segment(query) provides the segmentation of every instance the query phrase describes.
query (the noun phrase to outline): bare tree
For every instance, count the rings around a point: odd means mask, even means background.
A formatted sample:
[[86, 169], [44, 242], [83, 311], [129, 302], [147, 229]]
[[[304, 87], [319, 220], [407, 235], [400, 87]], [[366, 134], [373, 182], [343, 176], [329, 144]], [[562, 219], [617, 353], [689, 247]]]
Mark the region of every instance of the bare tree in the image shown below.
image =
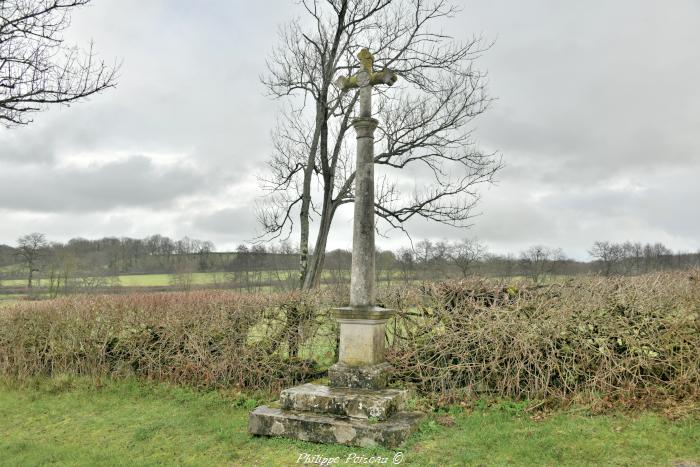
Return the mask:
[[469, 271], [474, 264], [484, 258], [487, 252], [487, 246], [475, 239], [463, 239], [463, 240], [450, 245], [448, 256], [449, 260], [461, 271], [463, 277], [467, 277]]
[[[380, 281], [385, 280], [387, 286], [391, 286], [392, 281], [397, 265], [397, 259], [395, 254], [392, 251], [387, 250], [383, 251], [378, 251], [376, 256], [377, 272], [377, 280]], [[382, 277], [382, 272], [384, 273]]]
[[413, 278], [413, 273], [415, 270], [415, 254], [413, 250], [406, 248], [401, 248], [397, 253], [397, 262], [403, 279], [406, 284], [409, 280]]
[[645, 260], [651, 269], [655, 270], [662, 269], [669, 266], [671, 256], [673, 252], [668, 247], [658, 242], [653, 244], [646, 244], [643, 249]]
[[40, 261], [43, 256], [48, 245], [44, 234], [35, 232], [23, 236], [18, 239], [17, 253], [23, 261], [27, 270], [27, 285], [28, 289], [32, 289], [33, 277], [34, 273], [40, 271]]
[[96, 57], [91, 43], [87, 52], [65, 45], [62, 33], [70, 24], [70, 11], [87, 4], [91, 0], [1, 0], [0, 5], [0, 121], [7, 127], [29, 123], [31, 114], [41, 110], [52, 104], [70, 104], [115, 85], [117, 66], [110, 67]]
[[[473, 118], [485, 111], [490, 101], [485, 92], [484, 75], [473, 66], [475, 59], [487, 48], [478, 37], [461, 44], [441, 32], [439, 22], [456, 14], [458, 9], [447, 0], [300, 0], [309, 22], [293, 21], [281, 29], [279, 46], [268, 59], [268, 73], [261, 79], [271, 95], [289, 100], [288, 109], [280, 119], [273, 136], [275, 152], [269, 162], [270, 174], [262, 179], [270, 194], [259, 210], [259, 218], [267, 237], [290, 236], [298, 215], [300, 242], [300, 285], [304, 288], [316, 287], [321, 276], [329, 231], [338, 207], [354, 201], [353, 185], [354, 179], [353, 138], [346, 138], [358, 99], [357, 90], [341, 91], [331, 83], [340, 75], [348, 75], [358, 66], [355, 54], [365, 46], [376, 55], [379, 67], [389, 67], [398, 73], [401, 81], [392, 89], [376, 90], [380, 125], [374, 162], [384, 174], [377, 190], [374, 212], [391, 228], [403, 229], [407, 220], [419, 217], [450, 225], [466, 226], [478, 199], [477, 187], [491, 181], [502, 165], [496, 154], [484, 154], [473, 142], [469, 125]], [[318, 231], [313, 248], [315, 254], [309, 263], [311, 217], [318, 220]], [[422, 181], [414, 186], [399, 182], [400, 174], [410, 171]]]
[[170, 275], [169, 280], [170, 285], [182, 291], [190, 291], [194, 282], [194, 273], [196, 269], [196, 265], [188, 262], [181, 262], [176, 264], [174, 272]]
[[595, 241], [589, 253], [591, 256], [602, 263], [604, 269], [603, 270], [605, 276], [610, 276], [614, 271], [616, 266], [624, 257], [623, 246], [607, 241]]
[[72, 281], [78, 268], [79, 259], [73, 251], [65, 245], [60, 243], [52, 243], [47, 250], [46, 255], [48, 271], [46, 275], [48, 280], [48, 292], [50, 297], [56, 297], [62, 290], [64, 294], [67, 294]]
[[558, 248], [551, 248], [540, 245], [535, 245], [520, 253], [520, 262], [524, 273], [532, 279], [535, 283], [540, 284], [549, 276], [555, 273], [556, 269], [557, 263], [565, 259], [563, 251]]

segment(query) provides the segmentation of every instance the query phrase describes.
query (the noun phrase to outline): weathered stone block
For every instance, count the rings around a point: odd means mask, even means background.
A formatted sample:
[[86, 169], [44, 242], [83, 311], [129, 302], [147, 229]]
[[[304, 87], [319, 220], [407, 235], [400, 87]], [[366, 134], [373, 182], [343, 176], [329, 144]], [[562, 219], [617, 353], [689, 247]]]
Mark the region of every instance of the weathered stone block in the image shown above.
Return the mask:
[[394, 311], [375, 306], [353, 306], [349, 307], [334, 309], [334, 314], [340, 325], [339, 362], [353, 366], [374, 365], [385, 361], [385, 329], [387, 319], [392, 315]]
[[338, 362], [329, 368], [328, 373], [331, 387], [338, 388], [382, 389], [386, 388], [389, 374], [392, 368], [390, 364], [385, 362], [374, 365], [354, 366], [348, 365], [342, 362]]
[[278, 436], [320, 443], [335, 443], [353, 446], [367, 447], [379, 445], [389, 448], [395, 448], [404, 442], [415, 430], [424, 414], [416, 412], [397, 412], [386, 421], [374, 422], [369, 420], [303, 412], [290, 411], [264, 406], [259, 406], [250, 415], [248, 428], [250, 433], [255, 435]]
[[382, 320], [343, 320], [339, 319], [340, 329], [339, 361], [349, 365], [373, 365], [385, 361], [385, 331], [386, 321]]
[[393, 389], [374, 390], [362, 389], [338, 388], [312, 384], [306, 384], [283, 390], [280, 397], [280, 402], [282, 409], [335, 415], [366, 419], [373, 418], [380, 420], [385, 420], [395, 413], [399, 411], [409, 396], [409, 390]]

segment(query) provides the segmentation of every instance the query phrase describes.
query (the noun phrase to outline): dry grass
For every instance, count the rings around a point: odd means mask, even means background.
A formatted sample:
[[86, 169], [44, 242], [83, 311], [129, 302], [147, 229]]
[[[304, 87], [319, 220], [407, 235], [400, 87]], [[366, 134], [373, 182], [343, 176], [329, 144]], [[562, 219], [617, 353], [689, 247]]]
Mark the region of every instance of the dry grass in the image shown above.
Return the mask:
[[[700, 393], [700, 272], [693, 271], [629, 278], [575, 278], [563, 284], [540, 287], [524, 284], [508, 285], [476, 280], [438, 283], [382, 290], [381, 304], [401, 310], [388, 328], [389, 357], [396, 370], [396, 380], [413, 382], [421, 392], [439, 402], [449, 403], [483, 393], [498, 396], [562, 401], [593, 398], [605, 405], [695, 404]], [[288, 385], [318, 377], [334, 357], [337, 329], [327, 310], [346, 294], [331, 290], [312, 294], [247, 294], [213, 291], [181, 293], [137, 294], [122, 296], [76, 296], [49, 301], [20, 303], [5, 308], [0, 315], [0, 373], [20, 379], [38, 375], [71, 374], [94, 376], [136, 376], [200, 387], [235, 387], [273, 392]]]

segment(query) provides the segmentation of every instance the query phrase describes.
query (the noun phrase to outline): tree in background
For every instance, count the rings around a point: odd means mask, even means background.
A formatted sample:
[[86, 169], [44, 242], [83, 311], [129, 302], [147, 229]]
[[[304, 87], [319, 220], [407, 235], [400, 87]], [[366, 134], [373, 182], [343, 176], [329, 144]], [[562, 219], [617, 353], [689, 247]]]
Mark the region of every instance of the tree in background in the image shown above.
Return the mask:
[[388, 287], [391, 285], [395, 270], [397, 266], [397, 261], [396, 256], [391, 250], [386, 250], [384, 251], [377, 251], [376, 257], [377, 279], [379, 281], [385, 280]]
[[609, 276], [613, 273], [615, 266], [623, 259], [623, 248], [619, 245], [606, 241], [595, 241], [589, 253], [589, 254], [603, 265], [603, 272], [605, 276]]
[[449, 245], [448, 255], [449, 261], [457, 267], [465, 278], [467, 276], [470, 270], [477, 262], [485, 258], [487, 251], [486, 245], [475, 239], [464, 239], [460, 241]]
[[523, 272], [537, 284], [541, 284], [547, 277], [556, 273], [556, 269], [557, 263], [565, 259], [563, 252], [560, 248], [551, 248], [540, 245], [535, 245], [520, 253], [520, 261]]
[[[639, 242], [633, 243], [629, 241], [622, 243], [617, 243], [606, 241], [596, 241], [588, 252], [602, 267], [602, 271], [605, 276], [609, 276], [613, 274], [637, 274], [671, 267], [674, 255], [673, 251], [661, 243], [647, 244], [643, 245]], [[692, 264], [689, 254], [679, 254], [676, 260], [678, 267], [688, 266]]]
[[91, 43], [87, 52], [65, 45], [62, 33], [70, 24], [70, 15], [72, 10], [88, 4], [91, 0], [1, 0], [0, 5], [0, 120], [6, 127], [30, 123], [30, 114], [42, 110], [52, 104], [69, 104], [114, 86], [116, 82], [116, 66], [109, 67], [95, 56]]
[[75, 274], [78, 268], [79, 259], [71, 249], [65, 245], [58, 243], [52, 243], [47, 252], [47, 268], [46, 277], [48, 281], [48, 295], [55, 298], [61, 291], [65, 294], [67, 294], [71, 285], [71, 282], [75, 282]]
[[397, 258], [397, 262], [403, 281], [407, 283], [411, 279], [416, 267], [415, 260], [415, 254], [413, 250], [406, 248], [402, 248], [398, 251]]
[[27, 285], [28, 289], [32, 288], [33, 277], [34, 273], [41, 271], [40, 262], [44, 255], [48, 244], [44, 234], [35, 232], [23, 236], [18, 239], [17, 254], [22, 259], [27, 271]]
[[[458, 9], [447, 0], [300, 0], [307, 21], [292, 21], [281, 30], [280, 44], [268, 58], [268, 71], [262, 81], [272, 96], [286, 99], [290, 109], [280, 118], [274, 134], [274, 152], [269, 162], [270, 172], [263, 180], [269, 192], [266, 204], [261, 205], [258, 216], [267, 237], [289, 236], [298, 217], [300, 260], [300, 286], [305, 289], [317, 286], [321, 277], [329, 232], [338, 207], [354, 201], [354, 138], [346, 137], [358, 100], [358, 91], [342, 92], [332, 84], [338, 76], [351, 74], [358, 65], [355, 54], [364, 46], [377, 56], [377, 67], [389, 67], [401, 77], [394, 89], [376, 91], [375, 104], [380, 121], [374, 162], [386, 175], [378, 186], [375, 207], [376, 215], [391, 227], [403, 230], [407, 220], [418, 217], [454, 226], [465, 226], [478, 199], [477, 187], [492, 181], [501, 164], [495, 154], [484, 154], [472, 141], [470, 123], [487, 108], [490, 101], [485, 92], [484, 75], [474, 67], [474, 60], [487, 48], [478, 37], [462, 44], [443, 34], [441, 22], [457, 13]], [[421, 182], [414, 187], [395, 181], [406, 170], [421, 174]], [[318, 216], [318, 229], [310, 262], [310, 223], [315, 212]]]

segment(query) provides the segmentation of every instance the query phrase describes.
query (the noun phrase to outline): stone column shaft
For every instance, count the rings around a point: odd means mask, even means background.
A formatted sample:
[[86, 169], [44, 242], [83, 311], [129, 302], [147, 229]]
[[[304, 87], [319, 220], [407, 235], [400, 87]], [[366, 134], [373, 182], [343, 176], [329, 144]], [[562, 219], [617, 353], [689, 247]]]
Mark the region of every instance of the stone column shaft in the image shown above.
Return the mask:
[[371, 112], [372, 90], [372, 86], [368, 85], [360, 88], [360, 111], [359, 118], [372, 118]]
[[[375, 292], [374, 288], [375, 280], [374, 195], [374, 131], [378, 123], [375, 119], [368, 117], [360, 117], [353, 120], [353, 126], [357, 133], [357, 156], [355, 176], [355, 192], [352, 259], [350, 306], [369, 306], [374, 304]], [[367, 87], [362, 90], [371, 88]]]

